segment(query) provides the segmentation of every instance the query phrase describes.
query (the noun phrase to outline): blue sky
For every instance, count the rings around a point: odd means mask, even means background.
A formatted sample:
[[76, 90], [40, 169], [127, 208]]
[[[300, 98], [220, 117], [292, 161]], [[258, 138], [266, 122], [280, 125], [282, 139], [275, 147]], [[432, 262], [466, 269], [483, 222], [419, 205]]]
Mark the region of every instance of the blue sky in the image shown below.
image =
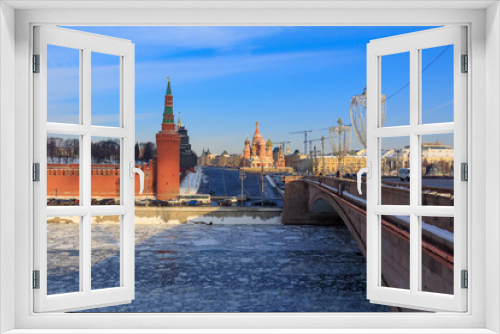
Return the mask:
[[[194, 150], [199, 154], [204, 147], [219, 155], [224, 149], [231, 153], [242, 153], [244, 139], [253, 135], [256, 120], [260, 125], [261, 134], [266, 138], [270, 136], [272, 141], [291, 141], [291, 149], [303, 150], [303, 135], [289, 133], [302, 130], [314, 130], [310, 138], [318, 138], [328, 133], [320, 129], [336, 124], [339, 115], [347, 125], [350, 121], [349, 109], [351, 97], [362, 92], [366, 84], [366, 44], [371, 40], [426, 29], [428, 27], [70, 27], [75, 29], [132, 40], [136, 49], [136, 141], [155, 141], [155, 132], [160, 131], [167, 75], [171, 77], [176, 121], [180, 110], [182, 122], [188, 129]], [[446, 83], [453, 79], [451, 72], [453, 48], [423, 50], [423, 68], [439, 54], [444, 52], [426, 72], [423, 78], [423, 122], [452, 121], [453, 91]], [[92, 120], [94, 125], [116, 125], [118, 121], [118, 68], [116, 56], [93, 54]], [[64, 82], [64, 87], [56, 85], [49, 98], [49, 121], [78, 119], [74, 106], [78, 98], [78, 81], [68, 73], [78, 74], [78, 57], [65, 51], [54, 50], [53, 62], [49, 59], [49, 88], [52, 70], [54, 81]], [[406, 55], [402, 54], [383, 58], [382, 91], [388, 96], [395, 92], [409, 81]], [[407, 123], [409, 90], [405, 88], [388, 100], [386, 125], [402, 125]], [[361, 148], [353, 132], [352, 149]], [[73, 117], [70, 111], [73, 104]]]

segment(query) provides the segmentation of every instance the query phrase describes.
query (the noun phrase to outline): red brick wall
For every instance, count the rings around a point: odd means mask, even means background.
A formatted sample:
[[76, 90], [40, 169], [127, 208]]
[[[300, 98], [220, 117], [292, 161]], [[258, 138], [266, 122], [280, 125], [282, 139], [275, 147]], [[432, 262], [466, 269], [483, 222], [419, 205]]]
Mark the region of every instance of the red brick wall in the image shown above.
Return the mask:
[[[47, 197], [52, 198], [79, 198], [79, 164], [48, 164], [47, 173]], [[120, 174], [119, 165], [107, 165], [93, 164], [91, 171], [91, 197], [99, 199], [102, 198], [114, 198], [118, 199], [120, 195]], [[140, 178], [136, 173], [135, 178], [135, 187], [136, 197], [154, 196], [156, 193], [156, 165], [151, 161], [149, 164], [135, 165], [144, 171], [145, 175], [145, 182], [143, 196], [139, 195], [140, 185]]]

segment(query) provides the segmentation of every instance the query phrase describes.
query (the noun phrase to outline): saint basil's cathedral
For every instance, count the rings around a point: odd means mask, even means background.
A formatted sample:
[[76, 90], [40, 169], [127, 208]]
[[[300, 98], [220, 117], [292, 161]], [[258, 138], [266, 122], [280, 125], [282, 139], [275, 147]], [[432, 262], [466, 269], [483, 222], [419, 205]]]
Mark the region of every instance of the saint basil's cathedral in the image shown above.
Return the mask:
[[252, 142], [247, 138], [244, 143], [243, 158], [241, 164], [242, 167], [259, 168], [285, 167], [285, 162], [284, 153], [281, 146], [280, 147], [276, 163], [273, 157], [273, 144], [270, 139], [266, 142], [259, 132], [259, 123], [256, 121], [256, 127]]

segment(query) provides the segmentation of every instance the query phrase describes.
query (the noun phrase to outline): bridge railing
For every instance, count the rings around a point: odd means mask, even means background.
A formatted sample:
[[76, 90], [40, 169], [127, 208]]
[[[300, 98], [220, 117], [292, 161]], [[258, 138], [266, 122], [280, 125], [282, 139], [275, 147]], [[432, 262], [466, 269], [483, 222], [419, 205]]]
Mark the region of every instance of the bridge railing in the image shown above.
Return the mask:
[[[284, 183], [299, 180], [309, 180], [317, 183], [321, 185], [335, 189], [336, 192], [341, 189], [339, 196], [344, 197], [359, 206], [365, 208], [366, 206], [361, 202], [366, 201], [366, 182], [362, 182], [362, 194], [358, 193], [356, 181], [351, 179], [329, 177], [325, 176], [285, 176]], [[410, 201], [410, 193], [409, 188], [400, 186], [401, 184], [388, 182], [384, 182], [382, 186], [382, 204], [387, 205], [409, 205]], [[434, 206], [453, 206], [454, 202], [453, 189], [440, 188], [436, 187], [423, 187], [422, 192], [422, 204]], [[440, 228], [446, 230], [453, 232], [453, 220], [448, 217], [424, 217], [424, 221], [429, 224]]]
[[[300, 201], [304, 202], [304, 198], [308, 197], [308, 206], [316, 198], [324, 198], [325, 193], [332, 199], [330, 203], [342, 218], [362, 252], [366, 255], [366, 183], [362, 183], [363, 195], [358, 194], [356, 184], [353, 180], [314, 176], [292, 176], [286, 178], [285, 204], [289, 203], [282, 217], [288, 212], [288, 216], [298, 217], [304, 219], [309, 217], [305, 214], [300, 212], [303, 208]], [[428, 224], [422, 224], [422, 288], [426, 291], [453, 294], [454, 262], [454, 249], [452, 229], [452, 219], [440, 217], [424, 217], [423, 221]], [[382, 257], [382, 285], [404, 289], [409, 289], [409, 260], [410, 226], [409, 217], [399, 216], [383, 216], [381, 220]], [[409, 204], [409, 189], [389, 186], [383, 186], [383, 196], [388, 196], [392, 199], [398, 197], [398, 203]], [[446, 205], [450, 202], [437, 202], [442, 205]], [[291, 182], [293, 181], [307, 181], [305, 182]], [[450, 232], [442, 231], [446, 229]]]

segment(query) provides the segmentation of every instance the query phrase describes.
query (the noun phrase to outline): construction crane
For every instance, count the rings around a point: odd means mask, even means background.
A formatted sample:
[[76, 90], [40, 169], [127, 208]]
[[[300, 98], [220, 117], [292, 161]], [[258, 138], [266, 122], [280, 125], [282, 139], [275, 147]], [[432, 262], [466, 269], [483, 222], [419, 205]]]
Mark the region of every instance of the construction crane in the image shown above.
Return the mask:
[[290, 141], [282, 141], [280, 142], [275, 142], [275, 144], [276, 144], [283, 147], [283, 151], [286, 152], [286, 146], [284, 145], [289, 144], [292, 142]]
[[307, 139], [308, 133], [312, 133], [314, 131], [312, 130], [307, 130], [303, 131], [299, 131], [289, 133], [291, 134], [297, 134], [301, 133], [304, 134], [304, 154], [307, 154], [307, 144], [308, 140]]
[[316, 154], [319, 152], [321, 152], [322, 159], [321, 163], [322, 163], [321, 171], [322, 169], [323, 174], [325, 174], [325, 145], [324, 143], [326, 138], [323, 136], [320, 138], [307, 141], [309, 142], [309, 146], [310, 148], [312, 147], [312, 143], [315, 142], [321, 141], [322, 145], [322, 147], [321, 151], [317, 150], [315, 145], [313, 151], [311, 151], [311, 158], [312, 160], [314, 154], [314, 161], [316, 161]]
[[316, 147], [315, 145], [313, 150], [313, 145], [312, 143], [324, 140], [324, 137], [321, 138], [308, 140], [310, 151], [306, 154], [309, 156], [310, 160], [308, 170], [310, 169], [312, 173], [314, 173], [316, 158]]
[[309, 155], [313, 154], [311, 153], [312, 151], [313, 146], [312, 145], [313, 142], [317, 142], [323, 140], [320, 138], [316, 139], [314, 139], [308, 140], [309, 146], [309, 147], [311, 150], [308, 154]]

